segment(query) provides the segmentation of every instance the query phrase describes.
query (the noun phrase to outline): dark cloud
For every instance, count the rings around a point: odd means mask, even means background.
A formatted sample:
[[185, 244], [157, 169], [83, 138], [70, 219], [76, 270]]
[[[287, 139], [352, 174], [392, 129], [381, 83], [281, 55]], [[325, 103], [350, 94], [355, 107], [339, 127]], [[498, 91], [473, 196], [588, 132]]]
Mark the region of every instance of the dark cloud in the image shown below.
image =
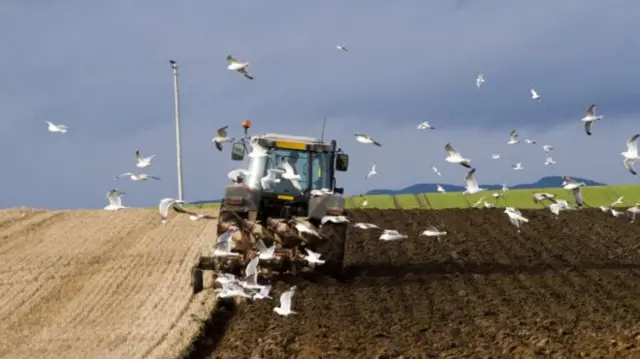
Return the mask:
[[[443, 145], [449, 141], [474, 160], [479, 182], [525, 182], [543, 175], [569, 173], [614, 183], [633, 181], [622, 167], [620, 154], [628, 137], [638, 130], [637, 108], [640, 47], [636, 17], [640, 2], [554, 1], [519, 2], [509, 1], [330, 1], [314, 4], [290, 1], [229, 3], [205, 1], [180, 2], [115, 0], [99, 4], [81, 3], [8, 2], [0, 14], [0, 38], [3, 44], [2, 85], [0, 89], [0, 114], [5, 128], [0, 133], [0, 150], [4, 157], [0, 206], [102, 207], [106, 191], [115, 185], [131, 194], [124, 200], [131, 205], [154, 205], [160, 197], [176, 195], [171, 59], [179, 60], [182, 107], [185, 196], [190, 200], [220, 197], [229, 170], [236, 167], [227, 151], [219, 154], [210, 143], [216, 128], [229, 123], [239, 136], [239, 121], [252, 118], [256, 132], [281, 132], [318, 136], [323, 116], [330, 116], [327, 133], [352, 155], [352, 169], [338, 178], [351, 194], [378, 187], [399, 187], [422, 181], [435, 181], [429, 165], [441, 167], [444, 182], [460, 183], [465, 170], [445, 163]], [[133, 169], [133, 151], [158, 154], [150, 173], [164, 178], [161, 182], [133, 183], [113, 180], [113, 176]], [[556, 146], [557, 168], [546, 168], [541, 148], [505, 146], [510, 129]], [[586, 137], [579, 121], [588, 105], [595, 102], [606, 119], [594, 126], [594, 136]], [[249, 81], [225, 69], [228, 53], [248, 62], [257, 81]], [[372, 150], [354, 141], [353, 132], [367, 132], [384, 144]], [[69, 125], [75, 129], [62, 136], [46, 132], [45, 120]], [[378, 161], [380, 176], [365, 183], [364, 178], [372, 161]], [[416, 125], [426, 119], [439, 129], [427, 133], [414, 131]], [[529, 99], [529, 87], [538, 89], [544, 101], [538, 104]], [[474, 78], [482, 70], [487, 81], [481, 90], [475, 89]], [[525, 171], [511, 173], [507, 162], [523, 161]], [[490, 160], [491, 152], [504, 152], [503, 168]], [[335, 44], [346, 44], [349, 53], [335, 51]]]

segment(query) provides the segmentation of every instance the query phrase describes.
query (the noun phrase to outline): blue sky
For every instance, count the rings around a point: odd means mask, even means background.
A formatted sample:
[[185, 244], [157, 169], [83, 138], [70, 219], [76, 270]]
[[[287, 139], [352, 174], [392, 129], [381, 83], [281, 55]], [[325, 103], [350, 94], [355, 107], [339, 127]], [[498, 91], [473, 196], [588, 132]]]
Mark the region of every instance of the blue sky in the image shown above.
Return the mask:
[[[229, 124], [233, 135], [239, 136], [241, 120], [252, 119], [255, 131], [319, 136], [323, 116], [329, 116], [326, 137], [335, 138], [351, 158], [350, 171], [337, 177], [349, 195], [377, 188], [399, 188], [420, 182], [462, 183], [466, 169], [444, 162], [444, 144], [450, 142], [472, 160], [479, 183], [522, 183], [547, 175], [575, 175], [611, 183], [638, 182], [621, 166], [625, 140], [640, 129], [640, 42], [639, 1], [548, 0], [534, 1], [339, 1], [305, 2], [286, 0], [274, 2], [250, 1], [232, 3], [220, 1], [114, 0], [98, 2], [66, 1], [47, 2], [6, 0], [0, 10], [0, 40], [3, 45], [0, 92], [0, 112], [4, 126], [0, 134], [0, 151], [4, 159], [0, 207], [102, 208], [107, 190], [116, 187], [129, 193], [124, 203], [132, 206], [153, 205], [162, 197], [177, 196], [171, 70], [167, 60], [176, 59], [180, 67], [185, 193], [186, 200], [219, 198], [228, 181], [226, 173], [239, 165], [231, 161], [228, 149], [220, 154], [210, 142], [217, 128]], [[163, 180], [140, 183], [112, 179], [115, 175], [136, 169], [133, 154], [138, 147], [144, 154], [157, 153], [153, 167], [147, 172]], [[255, 82], [226, 70], [228, 53], [249, 62]], [[591, 102], [605, 118], [595, 125], [591, 138], [585, 135], [580, 119]], [[511, 128], [540, 144], [506, 146]], [[354, 132], [366, 132], [384, 145], [379, 149], [356, 143]], [[542, 143], [554, 144], [556, 167], [545, 167]], [[64, 135], [48, 133], [45, 119], [74, 128]], [[426, 132], [415, 131], [416, 124], [428, 119], [438, 130]], [[377, 161], [379, 176], [363, 180], [373, 161]], [[475, 75], [482, 70], [487, 81], [479, 91], [475, 86]], [[541, 104], [530, 99], [529, 88], [534, 86], [542, 96]], [[444, 176], [438, 180], [430, 170], [430, 165], [438, 165]], [[522, 161], [526, 170], [514, 173], [509, 165]], [[490, 154], [502, 152], [501, 161], [491, 161]], [[337, 44], [347, 45], [348, 54], [334, 49]]]

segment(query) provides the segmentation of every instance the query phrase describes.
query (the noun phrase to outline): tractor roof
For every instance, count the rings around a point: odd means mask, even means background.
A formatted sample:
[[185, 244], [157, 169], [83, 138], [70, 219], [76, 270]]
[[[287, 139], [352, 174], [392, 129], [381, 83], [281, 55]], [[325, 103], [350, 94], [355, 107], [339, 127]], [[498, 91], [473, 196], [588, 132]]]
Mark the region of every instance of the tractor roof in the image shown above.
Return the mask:
[[298, 136], [282, 134], [274, 133], [265, 133], [267, 134], [262, 134], [257, 137], [269, 140], [275, 141], [279, 140], [290, 141], [301, 142], [307, 144], [313, 145], [318, 144], [328, 144], [316, 138], [304, 136]]

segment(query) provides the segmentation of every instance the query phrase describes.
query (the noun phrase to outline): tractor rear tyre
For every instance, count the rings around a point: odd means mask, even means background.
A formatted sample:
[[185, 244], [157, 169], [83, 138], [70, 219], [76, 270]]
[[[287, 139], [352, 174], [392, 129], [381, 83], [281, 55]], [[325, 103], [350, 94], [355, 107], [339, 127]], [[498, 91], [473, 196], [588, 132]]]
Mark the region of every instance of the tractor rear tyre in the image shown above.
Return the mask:
[[323, 226], [322, 235], [326, 238], [326, 242], [319, 246], [317, 252], [321, 253], [321, 258], [325, 260], [324, 264], [318, 267], [318, 271], [336, 279], [340, 279], [343, 271], [345, 248], [347, 236], [347, 225], [343, 223], [327, 223]]
[[196, 267], [195, 266], [192, 270], [192, 284], [193, 294], [196, 294], [203, 290], [204, 285], [203, 282], [203, 271], [200, 269]]

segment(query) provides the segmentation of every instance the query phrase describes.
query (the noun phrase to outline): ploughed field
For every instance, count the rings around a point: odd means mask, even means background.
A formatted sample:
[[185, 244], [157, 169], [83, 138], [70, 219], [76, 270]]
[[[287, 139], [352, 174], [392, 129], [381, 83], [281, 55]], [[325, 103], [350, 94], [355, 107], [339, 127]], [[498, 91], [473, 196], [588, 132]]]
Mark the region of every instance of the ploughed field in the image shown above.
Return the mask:
[[[359, 358], [482, 357], [486, 355], [516, 357], [547, 355], [565, 357], [603, 357], [616, 354], [629, 358], [640, 351], [640, 225], [591, 209], [562, 212], [559, 219], [554, 219], [548, 210], [522, 211], [530, 220], [518, 235], [501, 209], [450, 209], [437, 211], [353, 210], [348, 213], [352, 221], [372, 222], [385, 229], [396, 229], [408, 235], [409, 239], [389, 242], [378, 241], [381, 230], [350, 229], [346, 255], [347, 272], [342, 281], [309, 274], [300, 279], [286, 278], [274, 283], [273, 300], [260, 300], [240, 306], [226, 324], [228, 313], [212, 318], [205, 333], [209, 338], [196, 342], [197, 357], [208, 353], [212, 358]], [[293, 284], [298, 285], [292, 308], [299, 314], [282, 318], [272, 311], [281, 292]], [[434, 238], [418, 236], [430, 224], [449, 233], [440, 243]]]
[[202, 248], [210, 247], [216, 237], [216, 220], [191, 221], [185, 216], [172, 216], [166, 225], [162, 225], [157, 210], [131, 209], [114, 212], [101, 210], [87, 211], [51, 211], [24, 209], [0, 210], [0, 358], [167, 358], [178, 357], [200, 330], [201, 324], [215, 305], [214, 297], [204, 292], [193, 297], [190, 281], [190, 270]]

